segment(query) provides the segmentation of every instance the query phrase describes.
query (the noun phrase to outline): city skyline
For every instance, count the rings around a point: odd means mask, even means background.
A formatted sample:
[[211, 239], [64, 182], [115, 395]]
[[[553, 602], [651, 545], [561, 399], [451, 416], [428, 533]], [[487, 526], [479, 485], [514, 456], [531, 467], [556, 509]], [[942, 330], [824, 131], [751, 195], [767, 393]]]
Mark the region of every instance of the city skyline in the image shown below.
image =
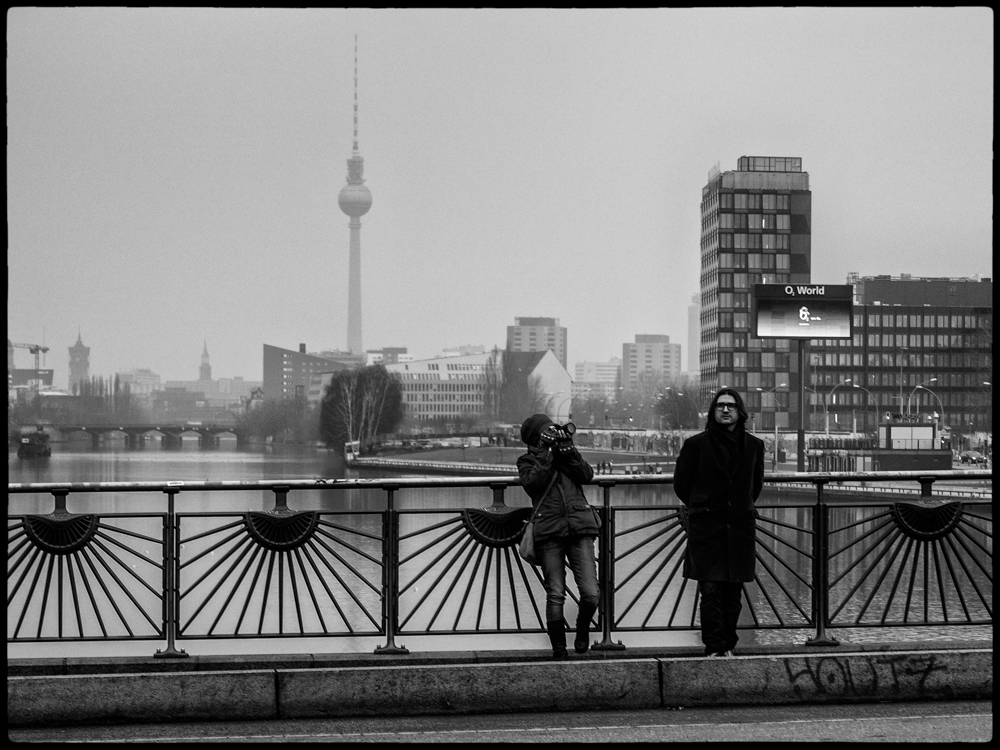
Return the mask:
[[365, 348], [404, 346], [421, 359], [461, 342], [503, 347], [505, 328], [518, 316], [558, 317], [569, 332], [568, 362], [608, 360], [637, 333], [658, 333], [686, 343], [688, 301], [698, 290], [699, 198], [709, 170], [755, 154], [802, 156], [813, 183], [813, 283], [844, 284], [847, 275], [992, 276], [992, 14], [983, 9], [721, 9], [609, 11], [402, 11], [20, 8], [8, 13], [8, 337], [46, 345], [56, 384], [68, 381], [68, 350], [81, 330], [94, 376], [146, 367], [171, 380], [189, 379], [206, 339], [219, 374], [260, 380], [261, 345], [346, 350], [348, 237], [335, 203], [350, 145], [354, 34], [359, 35], [362, 115], [369, 173], [379, 188], [378, 209], [365, 218]]

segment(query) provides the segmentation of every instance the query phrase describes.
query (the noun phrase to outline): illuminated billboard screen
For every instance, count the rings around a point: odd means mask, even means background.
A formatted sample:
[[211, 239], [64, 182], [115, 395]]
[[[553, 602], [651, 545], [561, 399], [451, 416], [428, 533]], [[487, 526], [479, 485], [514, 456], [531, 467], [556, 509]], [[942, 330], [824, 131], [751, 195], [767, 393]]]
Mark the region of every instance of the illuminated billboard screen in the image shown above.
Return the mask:
[[815, 339], [850, 338], [852, 334], [852, 319], [853, 289], [851, 285], [779, 284], [754, 285], [754, 335], [759, 338]]

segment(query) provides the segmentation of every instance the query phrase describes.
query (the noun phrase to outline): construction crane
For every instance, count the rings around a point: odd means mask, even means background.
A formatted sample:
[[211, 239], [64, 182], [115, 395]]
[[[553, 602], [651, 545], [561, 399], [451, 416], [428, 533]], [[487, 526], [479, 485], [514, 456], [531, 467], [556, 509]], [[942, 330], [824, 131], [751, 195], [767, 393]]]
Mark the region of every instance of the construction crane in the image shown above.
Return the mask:
[[35, 344], [13, 343], [9, 341], [9, 347], [26, 349], [35, 356], [35, 371], [39, 371], [39, 357], [41, 353], [45, 353], [49, 351], [49, 348], [43, 345]]

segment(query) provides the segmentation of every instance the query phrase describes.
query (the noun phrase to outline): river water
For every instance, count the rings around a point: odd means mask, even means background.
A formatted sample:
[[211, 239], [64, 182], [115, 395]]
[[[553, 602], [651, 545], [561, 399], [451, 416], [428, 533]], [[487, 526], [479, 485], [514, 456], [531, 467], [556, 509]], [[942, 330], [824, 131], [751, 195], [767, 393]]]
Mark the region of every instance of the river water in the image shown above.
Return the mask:
[[[225, 481], [375, 477], [377, 473], [348, 470], [339, 454], [330, 451], [280, 446], [236, 451], [235, 442], [223, 440], [217, 449], [202, 450], [194, 439], [187, 439], [179, 450], [164, 450], [153, 442], [142, 450], [129, 450], [122, 444], [110, 443], [97, 451], [89, 450], [86, 443], [54, 444], [51, 459], [22, 461], [9, 453], [8, 469], [10, 483], [56, 482]], [[178, 645], [193, 654], [230, 653], [372, 652], [385, 638], [360, 636], [329, 638], [280, 638], [233, 641], [185, 640]], [[827, 631], [844, 642], [927, 640], [992, 640], [991, 626], [950, 626], [944, 627], [841, 628]], [[416, 636], [401, 640], [412, 651], [482, 649], [538, 649], [548, 646], [544, 634], [492, 636]], [[56, 656], [147, 655], [162, 644], [152, 642], [41, 643], [37, 644], [8, 644], [8, 656]], [[251, 490], [229, 493], [182, 492], [178, 496], [178, 511], [191, 512], [270, 510], [275, 506], [272, 491]], [[399, 492], [396, 507], [400, 510], [449, 507], [480, 508], [492, 503], [491, 491], [481, 488], [452, 488]], [[156, 494], [88, 493], [69, 496], [69, 512], [164, 512], [164, 497]], [[300, 491], [290, 494], [289, 507], [313, 510], [384, 509], [386, 493], [380, 490], [363, 489], [332, 493]], [[613, 632], [612, 637], [631, 646], [701, 646], [697, 632]], [[741, 631], [742, 644], [801, 644], [812, 634], [812, 630], [784, 629]], [[674, 501], [669, 487], [618, 487], [615, 503], [663, 505]], [[9, 495], [8, 513], [50, 513], [54, 504], [50, 495]], [[507, 493], [507, 505], [527, 505], [527, 499], [519, 491]], [[762, 501], [780, 502], [784, 494], [766, 490]], [[587, 490], [593, 504], [600, 504], [600, 491], [595, 487]]]

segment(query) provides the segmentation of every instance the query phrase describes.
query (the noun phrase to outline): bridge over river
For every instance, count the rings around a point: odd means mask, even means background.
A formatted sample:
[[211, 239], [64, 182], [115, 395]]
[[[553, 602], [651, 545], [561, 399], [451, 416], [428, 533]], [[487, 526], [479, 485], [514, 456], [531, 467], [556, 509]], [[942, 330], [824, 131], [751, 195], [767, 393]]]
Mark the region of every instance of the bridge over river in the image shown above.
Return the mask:
[[142, 448], [146, 440], [153, 438], [158, 434], [166, 448], [179, 448], [184, 434], [196, 434], [199, 439], [199, 444], [205, 447], [213, 447], [217, 445], [219, 436], [230, 433], [235, 436], [238, 448], [246, 446], [248, 439], [247, 432], [231, 423], [191, 422], [176, 423], [166, 422], [153, 422], [142, 424], [113, 423], [83, 423], [63, 425], [51, 425], [46, 428], [50, 433], [57, 433], [56, 438], [65, 440], [82, 433], [90, 436], [92, 449], [98, 450], [103, 439], [115, 434], [124, 434], [129, 448], [137, 449]]

